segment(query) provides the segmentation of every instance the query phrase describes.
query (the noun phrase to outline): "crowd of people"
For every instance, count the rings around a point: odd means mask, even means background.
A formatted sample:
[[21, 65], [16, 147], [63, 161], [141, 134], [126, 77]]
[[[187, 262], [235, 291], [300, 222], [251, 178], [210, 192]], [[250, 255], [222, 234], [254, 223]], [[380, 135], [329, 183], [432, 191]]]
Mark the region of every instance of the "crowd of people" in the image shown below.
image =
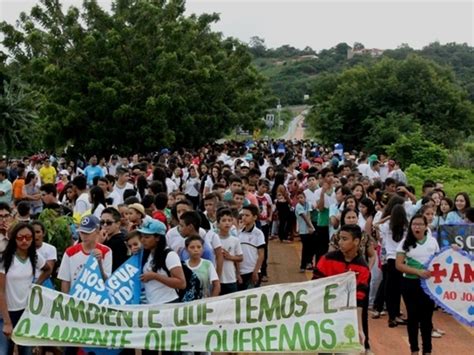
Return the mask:
[[[9, 336], [24, 310], [31, 283], [39, 283], [69, 293], [90, 254], [97, 258], [104, 280], [134, 253], [145, 251], [142, 273], [142, 302], [156, 305], [182, 301], [179, 290], [186, 290], [188, 269], [196, 275], [202, 287], [199, 297], [212, 297], [260, 286], [271, 278], [267, 265], [270, 239], [285, 244], [302, 242], [300, 265], [286, 265], [302, 273], [312, 272], [315, 279], [351, 270], [357, 272], [357, 302], [362, 343], [370, 354], [368, 318], [379, 319], [387, 314], [387, 327], [406, 325], [412, 354], [419, 354], [418, 333], [420, 328], [424, 355], [432, 353], [431, 338], [443, 336], [443, 331], [434, 327], [432, 320], [434, 304], [421, 288], [419, 279], [431, 277], [422, 265], [439, 250], [435, 236], [440, 225], [451, 223], [472, 223], [474, 218], [469, 195], [463, 191], [451, 197], [445, 194], [442, 182], [425, 181], [419, 199], [398, 162], [386, 156], [368, 155], [362, 152], [346, 152], [317, 145], [311, 141], [257, 141], [210, 144], [197, 150], [178, 149], [172, 152], [166, 148], [154, 154], [143, 155], [82, 158], [41, 154], [21, 159], [0, 159], [0, 301], [3, 332], [0, 342], [2, 353], [12, 354], [14, 345]], [[66, 232], [59, 236], [51, 230], [60, 221], [66, 225]], [[31, 354], [31, 348], [18, 346], [19, 354]], [[402, 296], [407, 314], [404, 318], [401, 307]]]

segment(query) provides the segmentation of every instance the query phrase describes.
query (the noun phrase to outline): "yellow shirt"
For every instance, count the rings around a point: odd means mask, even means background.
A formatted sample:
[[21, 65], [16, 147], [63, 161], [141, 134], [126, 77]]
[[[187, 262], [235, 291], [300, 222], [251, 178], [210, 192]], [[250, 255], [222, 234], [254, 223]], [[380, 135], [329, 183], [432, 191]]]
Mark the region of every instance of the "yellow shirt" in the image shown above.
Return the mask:
[[39, 172], [41, 180], [43, 184], [50, 183], [55, 183], [56, 174], [56, 170], [54, 167], [50, 166], [48, 167], [44, 166], [40, 168]]

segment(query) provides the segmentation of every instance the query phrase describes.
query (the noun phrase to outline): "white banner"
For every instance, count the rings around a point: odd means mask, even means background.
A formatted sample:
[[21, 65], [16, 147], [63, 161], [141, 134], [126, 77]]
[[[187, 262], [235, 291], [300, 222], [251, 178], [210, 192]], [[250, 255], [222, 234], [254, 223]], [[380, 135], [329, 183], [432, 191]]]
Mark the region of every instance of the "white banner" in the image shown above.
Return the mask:
[[13, 338], [16, 343], [22, 345], [53, 346], [83, 346], [181, 351], [246, 352], [355, 352], [363, 350], [359, 344], [356, 303], [356, 281], [353, 272], [309, 282], [272, 285], [214, 298], [210, 298], [187, 303], [160, 305], [135, 305], [131, 306], [99, 305], [85, 301], [36, 285], [32, 287], [27, 308], [14, 330]]

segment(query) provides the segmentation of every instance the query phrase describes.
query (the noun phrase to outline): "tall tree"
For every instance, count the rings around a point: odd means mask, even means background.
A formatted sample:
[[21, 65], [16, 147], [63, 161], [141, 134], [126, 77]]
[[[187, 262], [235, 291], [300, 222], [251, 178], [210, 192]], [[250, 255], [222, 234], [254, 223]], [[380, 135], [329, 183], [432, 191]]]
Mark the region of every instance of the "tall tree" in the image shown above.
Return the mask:
[[[314, 108], [308, 119], [321, 133], [321, 139], [327, 143], [338, 141], [345, 143], [347, 147], [381, 149], [386, 145], [394, 142], [398, 135], [421, 126], [422, 133], [426, 139], [451, 147], [466, 137], [474, 131], [474, 106], [467, 98], [467, 93], [458, 86], [451, 70], [417, 56], [412, 56], [407, 59], [400, 61], [385, 58], [371, 67], [359, 66], [346, 70], [339, 74], [329, 74], [317, 79], [313, 92]], [[387, 137], [392, 141], [383, 141]]]
[[84, 152], [107, 152], [114, 146], [125, 152], [154, 150], [166, 145], [196, 146], [220, 137], [224, 133], [239, 124], [252, 127], [264, 110], [262, 78], [251, 64], [251, 56], [245, 46], [232, 38], [223, 38], [221, 34], [211, 31], [210, 26], [220, 18], [215, 14], [184, 16], [185, 2], [181, 0], [115, 0], [110, 13], [103, 10], [95, 0], [85, 0], [81, 9], [71, 7], [64, 12], [58, 0], [41, 0], [39, 5], [33, 7], [29, 15], [21, 14], [18, 29], [3, 22], [0, 28], [4, 35], [3, 44], [9, 51], [18, 75], [29, 83], [44, 96], [40, 113], [47, 123], [45, 143], [52, 148], [72, 143], [83, 148]]

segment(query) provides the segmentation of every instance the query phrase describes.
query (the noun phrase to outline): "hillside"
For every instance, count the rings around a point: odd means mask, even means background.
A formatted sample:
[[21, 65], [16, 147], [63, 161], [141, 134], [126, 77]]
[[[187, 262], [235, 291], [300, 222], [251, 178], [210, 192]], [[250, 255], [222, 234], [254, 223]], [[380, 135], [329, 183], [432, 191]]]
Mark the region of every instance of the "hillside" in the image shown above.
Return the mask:
[[[263, 39], [254, 38], [249, 48], [253, 55], [253, 63], [260, 72], [268, 78], [268, 84], [275, 97], [281, 101], [282, 105], [292, 105], [304, 103], [304, 95], [312, 95], [312, 82], [315, 77], [325, 72], [338, 72], [345, 68], [352, 67], [359, 64], [366, 65], [373, 65], [382, 58], [387, 57], [399, 60], [405, 59], [412, 54], [416, 54], [424, 58], [432, 60], [439, 64], [452, 68], [456, 76], [457, 83], [466, 90], [471, 101], [474, 101], [474, 48], [464, 44], [449, 43], [443, 46], [437, 42], [429, 44], [420, 50], [416, 50], [406, 45], [402, 45], [395, 49], [380, 50], [376, 49], [365, 49], [362, 43], [356, 43], [351, 47], [345, 43], [340, 43], [334, 47], [317, 52], [308, 47], [302, 50], [287, 45], [274, 49], [266, 49]], [[355, 51], [352, 56], [347, 54]]]

